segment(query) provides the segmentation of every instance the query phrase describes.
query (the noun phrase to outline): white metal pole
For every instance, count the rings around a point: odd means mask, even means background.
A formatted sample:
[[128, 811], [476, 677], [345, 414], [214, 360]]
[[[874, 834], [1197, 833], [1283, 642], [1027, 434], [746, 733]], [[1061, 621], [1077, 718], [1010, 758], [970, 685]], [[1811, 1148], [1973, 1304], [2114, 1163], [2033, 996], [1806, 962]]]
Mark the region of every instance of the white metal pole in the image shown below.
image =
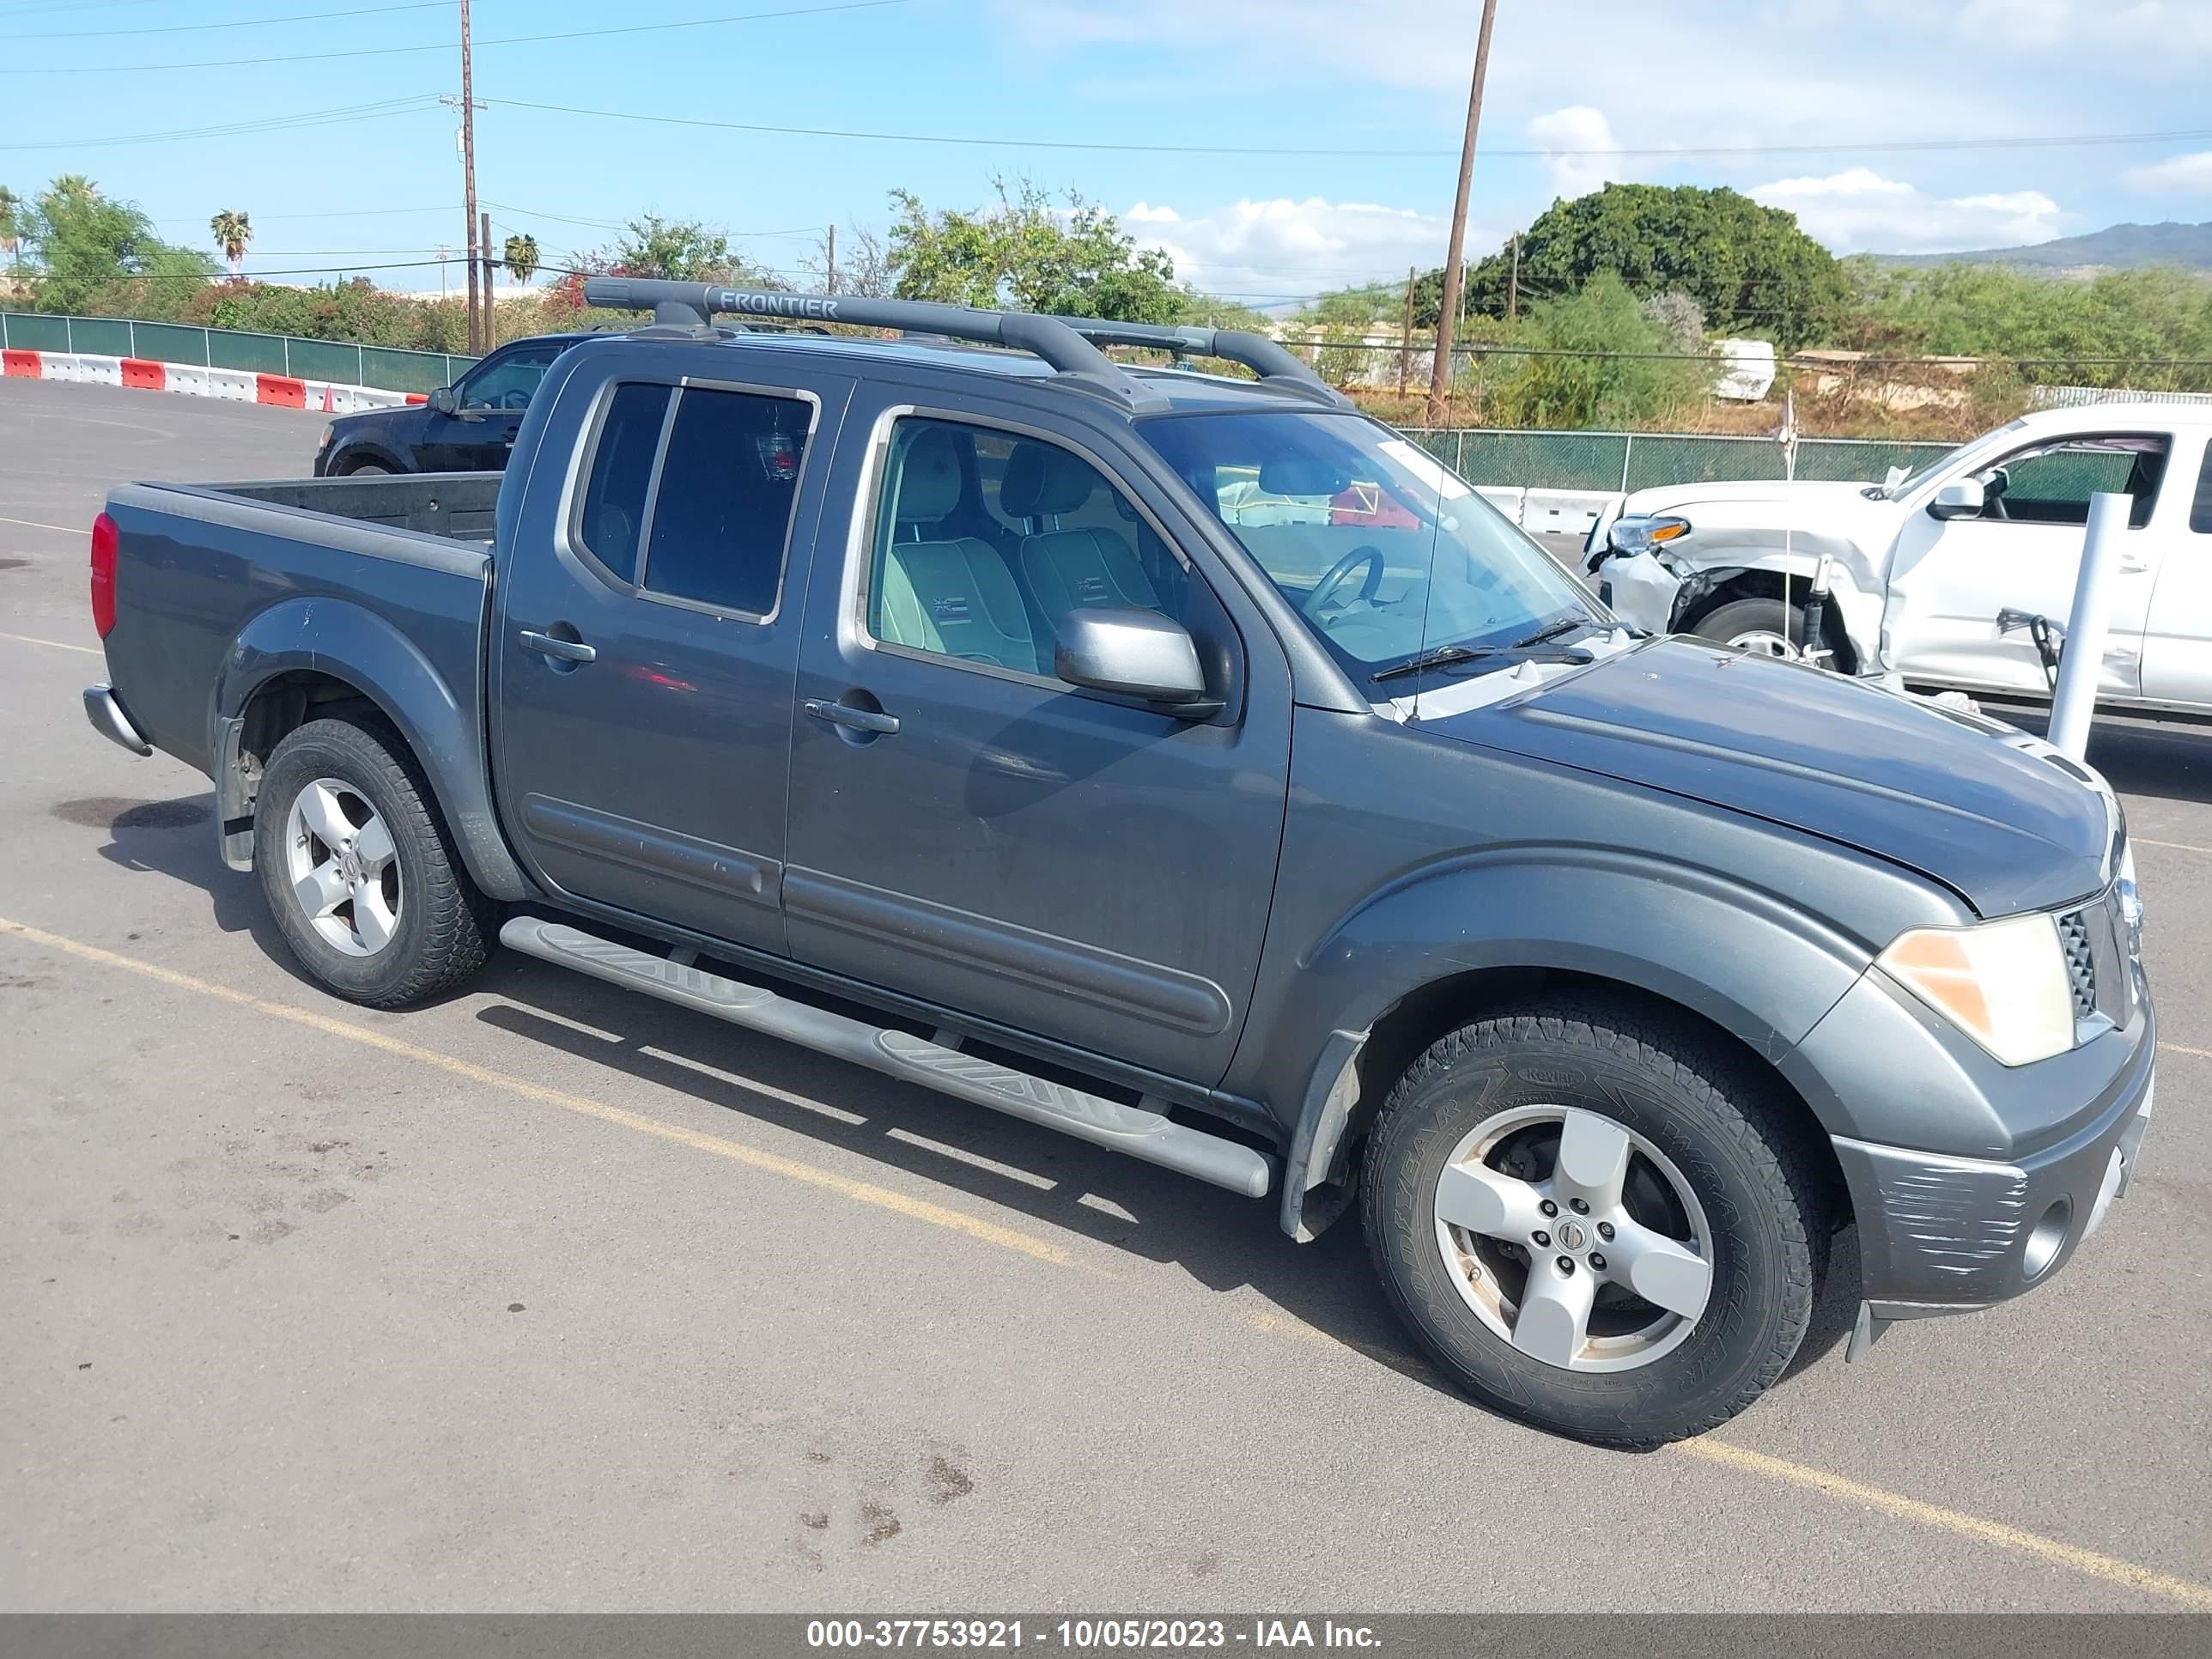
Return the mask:
[[2054, 693], [2049, 739], [2057, 747], [2076, 760], [2083, 760], [2105, 653], [2111, 581], [2128, 528], [2133, 498], [2123, 493], [2099, 492], [2091, 497], [2083, 552]]

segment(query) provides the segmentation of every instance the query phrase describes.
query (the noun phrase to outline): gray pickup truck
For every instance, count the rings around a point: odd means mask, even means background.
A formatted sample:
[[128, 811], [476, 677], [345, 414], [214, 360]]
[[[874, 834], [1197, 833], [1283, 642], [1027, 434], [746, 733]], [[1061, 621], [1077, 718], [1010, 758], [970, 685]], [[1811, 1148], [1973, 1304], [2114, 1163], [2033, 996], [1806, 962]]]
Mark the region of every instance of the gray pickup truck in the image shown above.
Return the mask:
[[[656, 312], [653, 325], [576, 344], [550, 368], [503, 475], [117, 489], [94, 532], [93, 599], [112, 682], [86, 693], [94, 726], [138, 754], [161, 748], [214, 778], [224, 859], [252, 871], [299, 961], [337, 995], [391, 1008], [459, 986], [494, 943], [1279, 1204], [1282, 1228], [1305, 1240], [1356, 1202], [1390, 1303], [1476, 1398], [1538, 1425], [1608, 1445], [1649, 1446], [1722, 1423], [1776, 1381], [1802, 1342], [1837, 1233], [1856, 1225], [1860, 1348], [1893, 1321], [1986, 1306], [2051, 1278], [2124, 1188], [2151, 1107], [2155, 1041], [2122, 816], [2101, 780], [2031, 738], [1808, 668], [1626, 629], [1460, 480], [1256, 336], [605, 279], [592, 299]], [[714, 316], [734, 312], [873, 331], [716, 336]], [[1151, 348], [1170, 368], [1117, 363], [1102, 346]]]

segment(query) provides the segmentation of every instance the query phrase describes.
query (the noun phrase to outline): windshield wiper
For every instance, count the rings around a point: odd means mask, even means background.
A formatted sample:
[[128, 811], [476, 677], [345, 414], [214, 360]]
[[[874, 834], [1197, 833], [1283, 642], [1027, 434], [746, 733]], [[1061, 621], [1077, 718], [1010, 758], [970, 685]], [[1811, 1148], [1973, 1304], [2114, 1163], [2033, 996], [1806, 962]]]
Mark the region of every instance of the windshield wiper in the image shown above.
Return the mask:
[[1508, 647], [1480, 647], [1455, 644], [1443, 647], [1370, 674], [1370, 678], [1376, 683], [1432, 669], [1502, 654]]
[[1556, 621], [1506, 646], [1475, 647], [1461, 644], [1447, 645], [1371, 674], [1369, 679], [1376, 683], [1436, 668], [1501, 656], [1543, 644], [1579, 629], [1601, 625], [1589, 617], [1569, 617]]

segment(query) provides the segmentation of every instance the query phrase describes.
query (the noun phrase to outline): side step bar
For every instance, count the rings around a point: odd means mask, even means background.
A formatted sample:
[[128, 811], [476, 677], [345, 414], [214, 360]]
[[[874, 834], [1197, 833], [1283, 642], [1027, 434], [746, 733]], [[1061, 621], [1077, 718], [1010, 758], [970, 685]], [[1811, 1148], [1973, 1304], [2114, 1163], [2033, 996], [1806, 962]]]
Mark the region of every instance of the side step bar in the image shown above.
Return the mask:
[[1115, 1102], [906, 1033], [793, 1000], [766, 988], [708, 973], [687, 963], [642, 951], [562, 923], [518, 916], [503, 925], [500, 939], [510, 948], [599, 979], [915, 1083], [1255, 1198], [1265, 1196], [1272, 1186], [1275, 1161], [1249, 1146], [1172, 1121], [1164, 1114]]

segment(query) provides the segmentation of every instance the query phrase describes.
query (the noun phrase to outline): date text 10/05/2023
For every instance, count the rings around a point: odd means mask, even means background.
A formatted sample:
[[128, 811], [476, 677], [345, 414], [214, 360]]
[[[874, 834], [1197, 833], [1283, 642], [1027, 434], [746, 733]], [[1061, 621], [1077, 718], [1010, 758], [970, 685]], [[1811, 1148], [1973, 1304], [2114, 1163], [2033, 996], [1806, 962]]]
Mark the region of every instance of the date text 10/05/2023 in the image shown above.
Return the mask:
[[1327, 1620], [1255, 1618], [1244, 1624], [1221, 1620], [1124, 1618], [1025, 1620], [1019, 1619], [910, 1617], [810, 1620], [806, 1628], [807, 1645], [822, 1650], [901, 1649], [982, 1650], [1055, 1646], [1072, 1650], [1176, 1650], [1242, 1647], [1260, 1651], [1308, 1649], [1372, 1650], [1381, 1644], [1372, 1627]]

